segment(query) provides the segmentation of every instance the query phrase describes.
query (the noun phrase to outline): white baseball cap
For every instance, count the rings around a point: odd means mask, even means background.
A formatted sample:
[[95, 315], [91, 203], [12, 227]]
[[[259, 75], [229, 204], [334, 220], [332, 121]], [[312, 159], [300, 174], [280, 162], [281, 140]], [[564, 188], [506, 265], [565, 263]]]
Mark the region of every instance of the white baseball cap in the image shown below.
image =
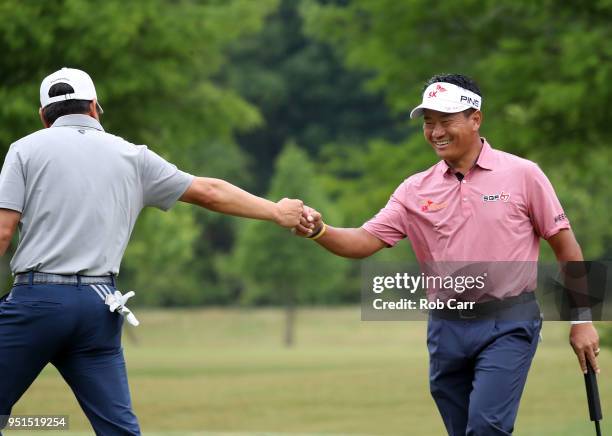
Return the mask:
[[[98, 100], [94, 84], [90, 76], [82, 70], [64, 67], [46, 77], [42, 82], [40, 88], [40, 99], [41, 107], [44, 108], [50, 104], [61, 101], [70, 100], [86, 100], [90, 101], [94, 99]], [[73, 88], [74, 92], [69, 94], [61, 95], [53, 97], [49, 97], [49, 91], [51, 87], [58, 83], [65, 83], [69, 85]], [[98, 109], [100, 113], [104, 113], [101, 107], [98, 103]]]
[[446, 113], [454, 113], [461, 112], [470, 108], [481, 110], [482, 104], [482, 97], [473, 92], [450, 83], [442, 82], [437, 82], [428, 86], [424, 92], [422, 103], [411, 111], [410, 118], [413, 119], [422, 116], [425, 109], [429, 109]]

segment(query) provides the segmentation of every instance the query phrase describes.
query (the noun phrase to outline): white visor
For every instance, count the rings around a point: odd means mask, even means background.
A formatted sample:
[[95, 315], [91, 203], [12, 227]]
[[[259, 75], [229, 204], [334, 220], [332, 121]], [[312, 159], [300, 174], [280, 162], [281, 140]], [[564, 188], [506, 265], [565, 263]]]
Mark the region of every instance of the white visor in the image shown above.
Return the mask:
[[454, 113], [461, 112], [470, 108], [481, 110], [482, 104], [482, 98], [475, 93], [450, 83], [442, 82], [437, 82], [428, 86], [423, 94], [423, 100], [421, 104], [413, 109], [410, 114], [410, 118], [413, 119], [422, 116], [425, 109], [429, 109], [445, 113]]
[[[59, 101], [72, 100], [97, 100], [97, 96], [94, 84], [90, 76], [85, 72], [81, 70], [64, 67], [48, 76], [42, 81], [40, 89], [40, 102], [42, 108]], [[49, 97], [49, 91], [52, 86], [58, 83], [65, 83], [69, 85], [73, 88], [74, 92], [69, 94], [61, 95], [53, 97]], [[98, 105], [98, 108], [101, 114], [103, 109]]]

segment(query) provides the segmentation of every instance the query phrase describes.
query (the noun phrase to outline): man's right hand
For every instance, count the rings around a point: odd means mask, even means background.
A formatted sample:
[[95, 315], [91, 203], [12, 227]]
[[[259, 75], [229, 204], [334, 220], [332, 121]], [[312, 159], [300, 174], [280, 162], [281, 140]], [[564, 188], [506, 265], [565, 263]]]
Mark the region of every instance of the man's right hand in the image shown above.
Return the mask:
[[295, 199], [284, 198], [276, 203], [276, 211], [274, 221], [280, 226], [288, 228], [293, 228], [300, 225], [303, 220], [303, 201]]

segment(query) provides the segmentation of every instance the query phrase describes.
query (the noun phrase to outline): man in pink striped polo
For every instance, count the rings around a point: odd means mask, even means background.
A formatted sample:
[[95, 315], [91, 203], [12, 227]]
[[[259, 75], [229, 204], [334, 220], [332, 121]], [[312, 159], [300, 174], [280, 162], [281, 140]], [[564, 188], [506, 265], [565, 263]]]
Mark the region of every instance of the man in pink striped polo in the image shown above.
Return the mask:
[[[312, 209], [304, 210], [313, 222], [313, 231], [306, 235], [336, 255], [352, 258], [365, 258], [386, 247], [393, 247], [400, 239], [409, 238], [419, 263], [450, 262], [538, 262], [540, 237], [549, 243], [559, 261], [583, 261], [582, 253], [559, 201], [549, 180], [535, 163], [495, 149], [479, 134], [482, 118], [482, 93], [474, 81], [462, 74], [436, 75], [426, 83], [421, 104], [411, 112], [411, 118], [423, 117], [424, 137], [441, 160], [426, 171], [410, 176], [396, 189], [383, 209], [360, 228], [335, 228], [324, 223], [319, 212]], [[428, 347], [430, 355], [430, 388], [449, 435], [511, 435], [529, 368], [537, 347], [541, 323], [539, 307], [533, 296], [534, 286], [533, 276], [525, 274], [512, 277], [512, 286], [494, 286], [475, 301], [483, 307], [494, 304], [497, 309], [495, 316], [488, 319], [465, 319], [433, 313], [428, 321]], [[591, 322], [572, 323], [570, 339], [582, 369], [586, 373], [586, 359], [597, 371], [598, 335]]]

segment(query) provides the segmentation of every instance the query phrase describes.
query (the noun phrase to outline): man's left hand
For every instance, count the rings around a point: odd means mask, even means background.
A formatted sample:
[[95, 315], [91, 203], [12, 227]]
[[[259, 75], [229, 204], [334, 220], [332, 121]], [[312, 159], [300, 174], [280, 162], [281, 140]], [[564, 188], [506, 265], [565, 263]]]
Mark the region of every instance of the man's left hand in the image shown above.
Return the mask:
[[597, 361], [597, 356], [599, 353], [599, 337], [597, 331], [591, 322], [586, 323], [576, 324], [571, 325], [570, 336], [570, 343], [576, 354], [583, 373], [587, 374], [587, 359], [596, 373], [600, 372]]

